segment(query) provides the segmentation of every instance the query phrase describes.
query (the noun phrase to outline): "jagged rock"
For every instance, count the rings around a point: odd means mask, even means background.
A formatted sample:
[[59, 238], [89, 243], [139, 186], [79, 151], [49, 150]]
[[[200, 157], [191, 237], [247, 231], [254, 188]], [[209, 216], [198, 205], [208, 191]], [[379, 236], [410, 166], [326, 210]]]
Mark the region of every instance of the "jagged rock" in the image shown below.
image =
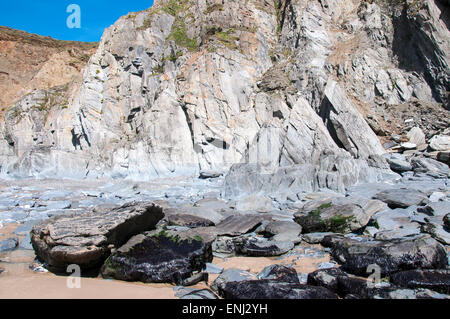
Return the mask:
[[445, 249], [435, 240], [428, 235], [421, 235], [416, 237], [393, 240], [389, 242], [373, 241], [359, 241], [351, 239], [336, 238], [331, 243], [328, 237], [329, 244], [332, 246], [332, 257], [342, 265], [342, 269], [347, 272], [358, 275], [367, 276], [367, 270], [369, 265], [378, 265], [382, 275], [394, 273], [401, 270], [420, 268], [427, 269], [438, 269], [445, 268], [448, 263]]
[[220, 295], [225, 299], [337, 299], [337, 295], [323, 287], [317, 287], [305, 285], [282, 282], [275, 280], [256, 280], [252, 281], [230, 282], [219, 289]]
[[258, 279], [267, 280], [275, 280], [281, 282], [291, 283], [296, 284], [300, 284], [299, 278], [295, 269], [281, 265], [272, 265], [263, 269], [258, 275]]
[[428, 201], [428, 197], [422, 192], [417, 190], [404, 188], [397, 189], [393, 189], [384, 191], [377, 194], [372, 198], [380, 200], [386, 203], [389, 207], [394, 208], [407, 208], [411, 206], [418, 205], [425, 205]]
[[202, 217], [185, 214], [172, 214], [167, 217], [169, 224], [169, 225], [187, 227], [191, 228], [206, 227], [214, 226], [215, 224], [211, 221]]
[[88, 212], [71, 216], [57, 216], [34, 226], [31, 232], [31, 242], [38, 258], [45, 262], [52, 268], [65, 271], [68, 265], [77, 264], [83, 269], [99, 267], [110, 254], [111, 247], [118, 247], [125, 243], [129, 238], [136, 234], [153, 228], [164, 216], [161, 208], [149, 202], [137, 203], [133, 202], [114, 209], [97, 212]]
[[257, 238], [248, 238], [242, 237], [234, 241], [236, 252], [246, 256], [257, 257], [264, 257], [279, 256], [284, 254], [288, 252], [294, 248], [294, 243], [290, 241], [286, 241], [280, 242]]
[[396, 273], [391, 275], [390, 279], [392, 283], [400, 287], [412, 289], [421, 288], [433, 290], [445, 294], [450, 294], [450, 270], [410, 270]]
[[162, 233], [147, 235], [138, 235], [130, 239], [127, 243], [112, 254], [105, 262], [100, 272], [104, 278], [112, 278], [127, 281], [140, 281], [146, 283], [169, 283], [182, 284], [184, 280], [190, 278], [195, 271], [200, 271], [206, 267], [206, 263], [212, 261], [212, 253], [211, 246], [204, 243], [201, 239], [197, 238], [180, 237], [168, 233], [160, 232]]
[[317, 209], [307, 213], [301, 212], [294, 215], [296, 222], [301, 225], [304, 233], [317, 232], [327, 232], [348, 233], [360, 229], [365, 226], [366, 226], [372, 216], [376, 212], [365, 211], [359, 206], [355, 204], [335, 205], [329, 203], [318, 207]]
[[19, 238], [13, 237], [2, 241], [0, 241], [0, 252], [5, 252], [13, 250], [17, 247], [19, 242], [18, 239]]
[[308, 274], [307, 284], [315, 286], [321, 286], [326, 288], [334, 292], [338, 292], [338, 277], [343, 276], [349, 276], [339, 268], [330, 268], [318, 270], [312, 273]]

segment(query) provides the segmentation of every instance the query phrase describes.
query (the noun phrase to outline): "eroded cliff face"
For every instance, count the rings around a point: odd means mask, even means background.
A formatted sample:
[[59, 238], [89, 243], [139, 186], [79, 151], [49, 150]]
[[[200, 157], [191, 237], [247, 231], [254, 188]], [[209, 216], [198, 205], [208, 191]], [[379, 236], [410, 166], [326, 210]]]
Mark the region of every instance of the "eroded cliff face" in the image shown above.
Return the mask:
[[[83, 71], [81, 84], [70, 88], [66, 105], [58, 100], [58, 88], [29, 95], [10, 108], [2, 128], [3, 138], [0, 142], [0, 164], [3, 175], [50, 177], [109, 177], [142, 179], [178, 175], [198, 176], [202, 172], [216, 171], [227, 172], [226, 193], [231, 196], [258, 191], [275, 192], [281, 189], [312, 190], [325, 187], [341, 191], [355, 183], [378, 180], [390, 172], [382, 155], [386, 152], [367, 121], [395, 126], [389, 116], [390, 110], [403, 103], [428, 103], [442, 109], [448, 105], [449, 77], [448, 58], [449, 54], [448, 7], [435, 0], [411, 1], [392, 6], [383, 1], [358, 1], [230, 0], [226, 1], [204, 0], [161, 0], [148, 10], [123, 17], [105, 32], [98, 49]], [[30, 110], [38, 101], [46, 101], [43, 107]]]

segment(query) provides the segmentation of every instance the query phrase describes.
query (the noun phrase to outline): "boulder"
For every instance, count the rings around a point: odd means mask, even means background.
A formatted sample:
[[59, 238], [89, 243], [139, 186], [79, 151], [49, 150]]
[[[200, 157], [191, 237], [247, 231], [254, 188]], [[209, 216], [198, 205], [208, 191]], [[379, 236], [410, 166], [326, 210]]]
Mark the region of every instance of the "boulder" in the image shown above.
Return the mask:
[[390, 279], [392, 283], [400, 287], [407, 288], [411, 289], [422, 288], [433, 290], [445, 294], [450, 294], [450, 270], [411, 270], [407, 271], [404, 271], [390, 275]]
[[430, 148], [434, 151], [442, 151], [442, 152], [446, 151], [450, 151], [450, 136], [446, 135], [436, 135], [430, 140], [429, 145], [430, 143]]
[[325, 232], [348, 233], [358, 230], [367, 225], [370, 219], [375, 212], [365, 211], [358, 205], [354, 204], [336, 205], [330, 204], [325, 204], [310, 212], [299, 212], [294, 215], [296, 222], [301, 225], [304, 233], [317, 232]]
[[5, 252], [13, 250], [17, 247], [19, 242], [18, 239], [19, 238], [13, 237], [2, 241], [0, 241], [0, 253], [3, 252]]
[[252, 281], [229, 282], [219, 289], [219, 294], [225, 299], [303, 299], [338, 299], [337, 295], [325, 288], [291, 283], [282, 282], [275, 280], [250, 280]]
[[343, 276], [349, 276], [339, 268], [329, 268], [327, 269], [321, 269], [309, 274], [308, 275], [307, 284], [315, 286], [321, 286], [326, 288], [337, 293], [338, 289], [338, 277]]
[[328, 245], [332, 247], [331, 255], [336, 261], [342, 265], [342, 270], [354, 274], [364, 276], [368, 276], [367, 270], [370, 265], [378, 265], [382, 275], [391, 274], [403, 270], [420, 268], [427, 269], [438, 269], [445, 268], [448, 264], [447, 254], [445, 248], [434, 239], [427, 235], [422, 235], [410, 238], [398, 239], [387, 242], [379, 241], [360, 241], [348, 238], [342, 238], [329, 236], [323, 239], [328, 241]]
[[302, 239], [306, 242], [310, 244], [318, 244], [322, 242], [322, 240], [327, 236], [335, 234], [331, 232], [319, 232], [317, 233], [310, 233], [302, 235]]
[[404, 155], [395, 153], [396, 154], [390, 154], [390, 155], [386, 157], [386, 159], [392, 170], [399, 173], [410, 171], [412, 170], [412, 165], [407, 161], [405, 156]]
[[242, 270], [238, 269], [230, 268], [231, 269], [227, 269], [221, 273], [219, 277], [212, 283], [211, 288], [215, 291], [217, 292], [224, 287], [227, 283], [232, 282], [238, 282], [243, 281], [256, 280], [257, 276], [247, 271]]
[[376, 195], [372, 198], [380, 200], [386, 203], [389, 207], [394, 208], [407, 208], [411, 206], [418, 205], [423, 205], [427, 203], [428, 199], [427, 195], [420, 191], [414, 189], [402, 188], [392, 189], [381, 192]]
[[204, 269], [207, 263], [212, 261], [212, 250], [210, 245], [206, 244], [199, 238], [194, 238], [180, 237], [163, 231], [159, 233], [143, 235], [143, 234], [137, 235], [130, 239], [127, 243], [112, 254], [105, 262], [101, 270], [102, 278], [112, 278], [125, 281], [140, 281], [146, 283], [167, 283], [182, 284], [184, 280], [192, 277], [193, 273]]
[[119, 247], [133, 236], [144, 231], [153, 229], [164, 216], [162, 208], [152, 203], [146, 202], [140, 203], [132, 202], [116, 208], [95, 212], [89, 212], [69, 216], [63, 215], [54, 217], [34, 226], [30, 234], [33, 247], [38, 258], [47, 263], [48, 267], [57, 271], [65, 271], [68, 265], [75, 264], [79, 265], [82, 270], [100, 267], [109, 255], [113, 247]]

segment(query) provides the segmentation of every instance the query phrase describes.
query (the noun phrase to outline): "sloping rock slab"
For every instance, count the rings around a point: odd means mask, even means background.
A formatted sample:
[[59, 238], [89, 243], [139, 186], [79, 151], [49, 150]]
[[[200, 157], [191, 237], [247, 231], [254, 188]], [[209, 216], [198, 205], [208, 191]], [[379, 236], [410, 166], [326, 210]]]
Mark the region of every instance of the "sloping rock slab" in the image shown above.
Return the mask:
[[294, 268], [281, 265], [272, 265], [264, 268], [258, 275], [258, 279], [275, 280], [290, 283], [296, 284], [300, 284], [297, 272]]
[[218, 235], [239, 236], [247, 233], [258, 227], [264, 219], [261, 215], [237, 215], [235, 216], [231, 216], [227, 218], [223, 221], [217, 225], [217, 229]]
[[327, 269], [321, 269], [309, 274], [308, 273], [307, 284], [310, 285], [317, 286], [321, 286], [331, 290], [331, 291], [338, 292], [338, 278], [341, 276], [347, 276], [347, 274], [338, 268], [329, 268]]
[[405, 239], [393, 240], [388, 242], [376, 241], [359, 241], [347, 238], [343, 239], [334, 238], [334, 241], [330, 242], [332, 249], [331, 253], [333, 258], [342, 265], [342, 270], [357, 275], [368, 276], [367, 270], [369, 265], [378, 265], [382, 275], [394, 273], [400, 271], [420, 268], [425, 269], [441, 269], [446, 267], [448, 263], [446, 250], [442, 245], [428, 235], [422, 235]]
[[275, 280], [256, 280], [252, 281], [230, 282], [219, 289], [219, 294], [226, 299], [337, 299], [337, 295], [325, 288], [291, 283], [282, 282]]
[[169, 234], [161, 231], [161, 233], [152, 235], [138, 235], [133, 238], [109, 257], [102, 268], [101, 273], [104, 278], [112, 278], [125, 281], [140, 281], [146, 283], [167, 283], [182, 284], [183, 280], [191, 277], [194, 271], [200, 271], [205, 268], [207, 263], [212, 261], [212, 252], [211, 245], [206, 244], [199, 238], [183, 238]]
[[407, 208], [415, 205], [419, 206], [427, 204], [428, 200], [427, 196], [423, 192], [412, 189], [402, 188], [400, 189], [393, 189], [384, 191], [379, 193], [374, 196], [374, 198], [382, 201], [386, 203], [389, 207], [394, 209], [397, 208]]
[[32, 244], [38, 258], [48, 264], [49, 269], [65, 272], [68, 265], [75, 264], [79, 265], [82, 270], [100, 267], [110, 253], [111, 248], [121, 246], [131, 237], [141, 232], [152, 229], [164, 216], [162, 208], [150, 202], [138, 203], [134, 202], [109, 210], [94, 212], [88, 212], [77, 215], [54, 217], [34, 226], [30, 234]]
[[446, 294], [450, 294], [450, 270], [411, 270], [394, 274], [389, 278], [394, 284], [400, 287], [408, 288], [412, 289], [419, 288], [423, 288], [433, 290], [442, 293]]

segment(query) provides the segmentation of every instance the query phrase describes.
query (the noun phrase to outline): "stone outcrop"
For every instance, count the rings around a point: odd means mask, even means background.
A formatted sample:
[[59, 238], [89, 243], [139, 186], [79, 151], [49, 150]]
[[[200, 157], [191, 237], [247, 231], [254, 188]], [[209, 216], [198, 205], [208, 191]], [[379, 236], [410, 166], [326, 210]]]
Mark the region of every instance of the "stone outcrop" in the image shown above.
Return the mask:
[[212, 262], [212, 254], [211, 245], [205, 243], [199, 238], [186, 238], [175, 236], [169, 233], [161, 232], [157, 234], [138, 235], [130, 239], [127, 243], [112, 254], [105, 262], [102, 268], [101, 273], [104, 278], [113, 278], [118, 280], [131, 281], [140, 281], [146, 283], [168, 283], [181, 284], [185, 280], [191, 277], [194, 272], [198, 272], [205, 268], [207, 262]]
[[162, 208], [152, 203], [140, 202], [142, 203], [131, 203], [112, 209], [99, 209], [95, 212], [89, 212], [73, 215], [63, 215], [51, 218], [34, 226], [31, 232], [31, 242], [38, 258], [47, 264], [49, 269], [65, 272], [67, 267], [72, 264], [80, 266], [82, 270], [88, 270], [100, 267], [110, 254], [112, 249], [120, 247], [134, 235], [153, 229], [164, 216]]

